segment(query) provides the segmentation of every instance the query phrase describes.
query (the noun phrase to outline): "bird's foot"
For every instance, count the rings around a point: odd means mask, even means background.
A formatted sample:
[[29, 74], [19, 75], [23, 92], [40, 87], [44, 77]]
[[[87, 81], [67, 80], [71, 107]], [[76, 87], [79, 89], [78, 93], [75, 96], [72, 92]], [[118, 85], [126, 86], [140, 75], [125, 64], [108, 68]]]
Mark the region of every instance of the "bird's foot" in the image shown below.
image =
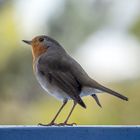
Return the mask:
[[53, 122], [49, 122], [51, 123], [45, 124], [40, 123], [37, 125], [42, 126], [69, 126], [78, 125], [75, 123], [68, 123], [66, 122], [62, 123], [58, 123], [58, 124]]
[[56, 125], [58, 126], [69, 126], [78, 125], [75, 123], [71, 123], [63, 122], [65, 123], [60, 123]]
[[42, 126], [55, 126], [59, 125], [53, 122], [49, 122], [51, 123], [45, 124], [40, 123], [37, 125]]

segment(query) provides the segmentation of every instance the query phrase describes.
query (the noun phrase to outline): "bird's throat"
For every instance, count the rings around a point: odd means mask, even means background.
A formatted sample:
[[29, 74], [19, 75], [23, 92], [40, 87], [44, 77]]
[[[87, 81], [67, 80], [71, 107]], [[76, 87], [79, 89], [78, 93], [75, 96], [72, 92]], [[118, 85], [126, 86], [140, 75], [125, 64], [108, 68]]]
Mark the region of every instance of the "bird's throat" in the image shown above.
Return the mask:
[[45, 48], [41, 46], [34, 46], [33, 45], [32, 50], [33, 61], [35, 61], [39, 56], [47, 51], [47, 48]]

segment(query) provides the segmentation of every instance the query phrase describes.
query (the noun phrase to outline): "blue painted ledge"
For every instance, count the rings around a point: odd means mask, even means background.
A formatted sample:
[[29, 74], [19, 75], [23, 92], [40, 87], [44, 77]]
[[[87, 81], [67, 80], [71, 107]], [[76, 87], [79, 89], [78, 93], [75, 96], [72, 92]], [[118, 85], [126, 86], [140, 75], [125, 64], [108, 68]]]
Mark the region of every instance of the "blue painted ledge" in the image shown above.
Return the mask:
[[96, 140], [140, 140], [140, 126], [114, 126], [116, 125], [110, 126], [101, 126], [103, 125], [97, 126], [84, 126], [64, 127], [53, 127], [33, 126], [9, 126], [1, 125], [0, 128], [0, 140], [93, 140], [91, 139]]

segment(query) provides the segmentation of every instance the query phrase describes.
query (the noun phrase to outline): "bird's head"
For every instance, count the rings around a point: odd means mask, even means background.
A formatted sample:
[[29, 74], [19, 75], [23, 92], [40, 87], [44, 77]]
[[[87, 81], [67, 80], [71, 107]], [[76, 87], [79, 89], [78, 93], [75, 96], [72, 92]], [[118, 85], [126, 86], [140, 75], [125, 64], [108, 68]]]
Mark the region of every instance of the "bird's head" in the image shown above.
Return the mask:
[[32, 51], [33, 59], [34, 59], [38, 58], [41, 54], [45, 53], [48, 49], [49, 48], [59, 46], [58, 42], [51, 38], [47, 36], [43, 35], [39, 36], [37, 36], [30, 41], [26, 40], [21, 40], [27, 44], [32, 46]]

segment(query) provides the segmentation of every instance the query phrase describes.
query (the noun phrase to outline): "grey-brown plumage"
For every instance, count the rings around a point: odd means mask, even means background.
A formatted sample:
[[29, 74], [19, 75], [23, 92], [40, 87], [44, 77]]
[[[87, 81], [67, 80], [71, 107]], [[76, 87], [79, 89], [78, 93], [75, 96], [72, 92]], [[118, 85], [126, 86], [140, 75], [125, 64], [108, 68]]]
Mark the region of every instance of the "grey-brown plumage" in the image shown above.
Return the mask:
[[97, 96], [98, 93], [105, 92], [117, 97], [123, 100], [128, 100], [128, 98], [110, 89], [103, 86], [88, 76], [88, 75], [83, 69], [72, 57], [68, 55], [61, 45], [58, 42], [51, 38], [47, 36], [38, 36], [31, 40], [32, 41], [23, 40], [26, 44], [32, 45], [33, 62], [34, 72], [35, 74], [37, 79], [42, 87], [51, 95], [57, 98], [58, 99], [63, 101], [63, 104], [54, 118], [48, 125], [56, 125], [55, 121], [57, 117], [69, 99], [73, 100], [74, 104], [67, 118], [64, 123], [56, 124], [59, 125], [69, 125], [67, 122], [69, 118], [77, 103], [83, 107], [83, 108], [87, 108], [81, 97], [91, 95], [95, 101], [101, 108], [101, 105]]

